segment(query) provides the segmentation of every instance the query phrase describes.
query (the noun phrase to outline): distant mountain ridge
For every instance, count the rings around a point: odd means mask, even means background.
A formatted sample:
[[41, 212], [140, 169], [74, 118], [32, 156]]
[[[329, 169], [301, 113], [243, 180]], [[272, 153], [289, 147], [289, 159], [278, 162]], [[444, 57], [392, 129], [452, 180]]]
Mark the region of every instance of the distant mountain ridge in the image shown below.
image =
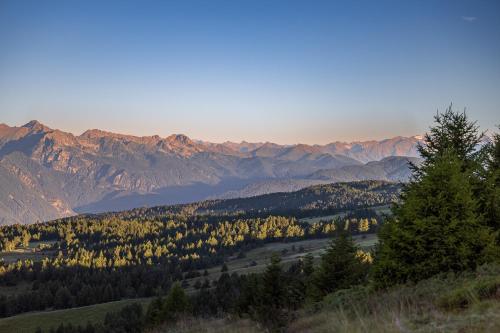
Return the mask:
[[[345, 143], [337, 142], [324, 145], [281, 145], [267, 142], [263, 143], [234, 142], [215, 143], [193, 140], [183, 134], [176, 134], [163, 138], [157, 135], [141, 137], [114, 133], [94, 129], [77, 136], [70, 133], [50, 128], [37, 121], [32, 121], [17, 128], [0, 123], [0, 224], [13, 223], [29, 223], [57, 218], [81, 212], [97, 212], [128, 209], [136, 207], [197, 201], [210, 197], [250, 196], [272, 192], [296, 190], [310, 185], [331, 182], [369, 179], [386, 180], [406, 180], [409, 174], [403, 157], [381, 163], [371, 163], [393, 156], [417, 157], [416, 145], [419, 141], [419, 137], [400, 137], [379, 141]], [[391, 164], [395, 169], [392, 173], [386, 170]]]

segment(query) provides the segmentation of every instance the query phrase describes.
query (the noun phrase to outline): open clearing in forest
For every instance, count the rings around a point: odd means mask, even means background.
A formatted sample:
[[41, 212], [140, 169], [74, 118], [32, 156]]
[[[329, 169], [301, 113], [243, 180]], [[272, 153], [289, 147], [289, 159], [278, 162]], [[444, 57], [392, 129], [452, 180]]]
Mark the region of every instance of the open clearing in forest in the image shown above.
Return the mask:
[[[285, 267], [309, 253], [313, 255], [317, 261], [331, 240], [331, 238], [322, 238], [320, 239], [313, 239], [291, 242], [283, 242], [269, 243], [265, 245], [246, 252], [244, 258], [232, 258], [226, 262], [228, 269], [227, 273], [231, 274], [233, 273], [244, 274], [255, 273], [263, 271], [268, 263], [272, 255], [276, 253], [280, 254], [282, 263]], [[189, 292], [194, 292], [195, 288], [193, 287], [197, 280], [201, 280], [202, 283], [205, 278], [211, 281], [218, 279], [222, 273], [222, 265], [207, 269], [208, 275], [189, 279], [187, 279], [189, 286], [185, 289]], [[352, 236], [358, 246], [363, 249], [371, 249], [377, 242], [379, 238], [374, 234]]]
[[[327, 221], [329, 222], [337, 218], [342, 218], [349, 214], [354, 212], [354, 209], [353, 211], [347, 210], [349, 211], [343, 211], [336, 214], [331, 215], [317, 216], [300, 218], [299, 221], [301, 222], [305, 222], [311, 224], [316, 223], [322, 221]], [[366, 210], [371, 210], [378, 214], [379, 215], [383, 216], [384, 215], [390, 215], [391, 213], [391, 209], [390, 205], [383, 205], [381, 206], [367, 207]]]
[[[6, 263], [13, 263], [19, 260], [31, 260], [35, 262], [40, 261], [44, 258], [53, 256], [54, 252], [55, 251], [51, 250], [43, 249], [44, 246], [50, 246], [55, 242], [51, 241], [31, 241], [27, 247], [20, 247], [15, 249], [11, 251], [0, 252], [0, 260], [2, 260]], [[42, 249], [39, 248], [42, 247]]]

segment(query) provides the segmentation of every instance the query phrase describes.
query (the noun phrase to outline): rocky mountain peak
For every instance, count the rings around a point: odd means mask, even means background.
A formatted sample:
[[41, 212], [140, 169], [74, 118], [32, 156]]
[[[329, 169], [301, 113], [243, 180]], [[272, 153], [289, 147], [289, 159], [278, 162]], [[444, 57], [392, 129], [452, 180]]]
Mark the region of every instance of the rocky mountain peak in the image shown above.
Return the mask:
[[189, 144], [190, 145], [194, 144], [194, 142], [187, 136], [183, 134], [174, 134], [167, 137], [166, 140], [170, 142], [174, 142], [185, 145]]
[[[0, 189], [0, 224], [20, 221], [24, 223], [55, 218], [78, 212], [91, 212], [126, 209], [143, 205], [164, 204], [170, 202], [193, 201], [226, 189], [237, 189], [241, 186], [265, 179], [280, 181], [284, 178], [293, 180], [294, 184], [309, 184], [313, 182], [377, 179], [401, 180], [407, 178], [408, 172], [407, 161], [395, 158], [365, 165], [364, 163], [380, 160], [389, 156], [418, 156], [415, 147], [415, 138], [395, 138], [381, 141], [319, 145], [282, 145], [270, 142], [226, 142], [222, 144], [191, 140], [187, 135], [174, 134], [167, 137], [126, 135], [99, 130], [89, 130], [78, 136], [56, 129], [51, 129], [35, 120], [21, 126], [0, 125], [0, 178], [2, 182]], [[283, 189], [282, 185], [263, 185], [267, 192]], [[326, 170], [313, 177], [308, 177], [319, 170]], [[251, 190], [247, 193], [259, 193]]]
[[26, 128], [34, 132], [43, 132], [50, 131], [51, 129], [43, 124], [36, 120], [32, 120], [21, 127]]

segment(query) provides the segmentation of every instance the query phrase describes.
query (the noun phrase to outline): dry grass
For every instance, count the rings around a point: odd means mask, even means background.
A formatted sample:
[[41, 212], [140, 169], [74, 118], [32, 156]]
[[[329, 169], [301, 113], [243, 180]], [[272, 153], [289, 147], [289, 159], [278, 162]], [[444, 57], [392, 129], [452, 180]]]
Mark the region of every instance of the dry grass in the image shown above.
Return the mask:
[[257, 333], [264, 332], [256, 323], [246, 319], [237, 319], [235, 320], [228, 318], [208, 319], [188, 318], [187, 319], [181, 320], [176, 324], [163, 326], [147, 332], [148, 333]]
[[307, 309], [300, 313], [298, 319], [290, 325], [288, 332], [347, 332], [351, 333], [414, 332], [422, 333], [441, 332], [455, 332], [459, 333], [472, 332], [500, 332], [500, 266], [489, 266], [481, 269], [476, 273], [470, 273], [459, 276], [443, 276], [427, 280], [412, 286], [400, 286], [386, 292], [377, 292], [371, 291], [367, 288], [359, 288], [330, 295], [325, 299], [320, 310]]
[[107, 312], [117, 312], [127, 305], [134, 303], [138, 303], [142, 305], [145, 311], [151, 300], [150, 298], [144, 298], [142, 299], [130, 299], [99, 304], [75, 308], [59, 310], [33, 312], [25, 313], [10, 317], [0, 318], [0, 333], [34, 333], [38, 327], [46, 331], [53, 327], [57, 328], [61, 323], [86, 326], [87, 322], [96, 323], [102, 323]]
[[[490, 265], [480, 268], [476, 273], [466, 273], [456, 276], [452, 274], [439, 276], [413, 285], [398, 286], [388, 291], [374, 291], [367, 287], [360, 287], [331, 294], [318, 306], [310, 306], [296, 314], [296, 318], [285, 331], [292, 333], [325, 333], [329, 332], [350, 333], [450, 333], [500, 333], [500, 266]], [[192, 333], [196, 332], [209, 333], [244, 333], [265, 332], [256, 323], [246, 320], [226, 318], [222, 319], [186, 319], [174, 326], [166, 326], [147, 333]]]

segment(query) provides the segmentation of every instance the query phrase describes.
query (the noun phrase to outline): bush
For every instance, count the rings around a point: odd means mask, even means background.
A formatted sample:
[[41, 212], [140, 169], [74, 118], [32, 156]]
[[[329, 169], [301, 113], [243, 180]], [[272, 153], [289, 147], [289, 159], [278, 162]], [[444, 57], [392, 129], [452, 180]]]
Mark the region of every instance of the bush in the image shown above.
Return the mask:
[[323, 306], [330, 308], [343, 308], [355, 303], [361, 302], [366, 299], [373, 290], [367, 286], [360, 285], [349, 289], [345, 289], [337, 291], [326, 296], [323, 301]]
[[468, 285], [459, 288], [445, 294], [438, 299], [437, 304], [441, 308], [449, 310], [465, 308], [479, 301], [491, 298], [500, 298], [500, 277], [487, 277], [485, 278], [481, 278]]

